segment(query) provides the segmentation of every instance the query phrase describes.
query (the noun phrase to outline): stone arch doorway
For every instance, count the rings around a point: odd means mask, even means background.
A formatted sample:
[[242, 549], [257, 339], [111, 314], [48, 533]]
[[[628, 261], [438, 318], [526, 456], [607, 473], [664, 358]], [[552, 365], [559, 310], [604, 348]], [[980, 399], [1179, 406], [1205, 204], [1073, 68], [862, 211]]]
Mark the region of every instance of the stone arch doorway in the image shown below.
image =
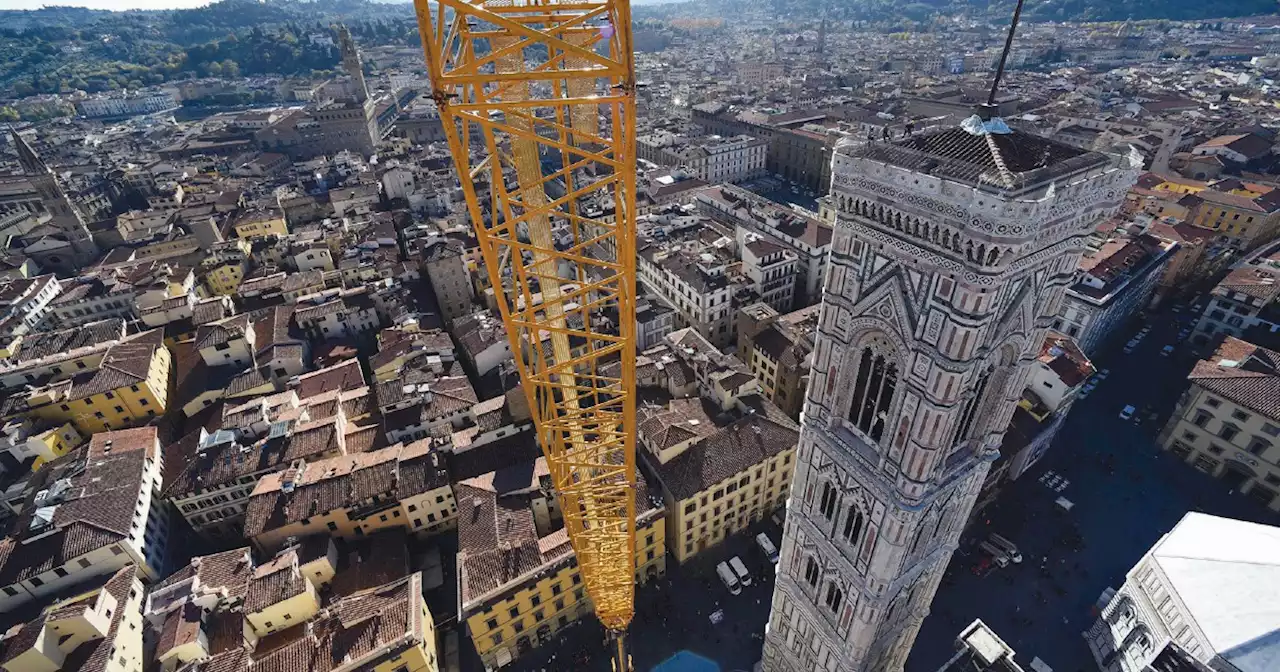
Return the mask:
[[1226, 459], [1224, 462], [1224, 469], [1221, 477], [1227, 484], [1230, 489], [1236, 492], [1240, 492], [1248, 482], [1256, 477], [1256, 473], [1253, 468], [1235, 459]]

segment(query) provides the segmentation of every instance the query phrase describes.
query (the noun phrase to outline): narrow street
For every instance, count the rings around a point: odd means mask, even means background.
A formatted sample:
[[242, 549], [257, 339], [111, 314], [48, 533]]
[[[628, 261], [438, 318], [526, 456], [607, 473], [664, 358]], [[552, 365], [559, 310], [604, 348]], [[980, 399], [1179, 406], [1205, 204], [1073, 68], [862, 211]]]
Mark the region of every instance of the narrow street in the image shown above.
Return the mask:
[[[1020, 479], [1006, 487], [995, 504], [962, 541], [906, 666], [907, 672], [935, 672], [953, 652], [955, 634], [975, 618], [984, 619], [1016, 652], [1024, 667], [1037, 656], [1057, 672], [1091, 672], [1097, 668], [1080, 634], [1096, 619], [1094, 604], [1107, 586], [1118, 588], [1135, 562], [1187, 512], [1192, 510], [1277, 525], [1280, 518], [1242, 496], [1230, 494], [1227, 484], [1207, 476], [1158, 448], [1154, 440], [1186, 386], [1185, 377], [1198, 358], [1185, 343], [1169, 358], [1158, 354], [1165, 345], [1174, 344], [1179, 327], [1172, 314], [1154, 316], [1151, 331], [1134, 353], [1125, 356], [1120, 350], [1138, 326], [1120, 332], [1094, 361], [1098, 369], [1110, 368], [1110, 374], [1087, 399], [1078, 400], [1049, 454]], [[975, 546], [991, 531], [1013, 539], [1023, 555], [1023, 562], [977, 577], [971, 570], [982, 555]], [[1139, 408], [1140, 424], [1118, 418], [1125, 404]], [[1059, 492], [1039, 481], [1044, 476], [1065, 478], [1068, 484]], [[1054, 504], [1062, 496], [1075, 504], [1068, 513]]]

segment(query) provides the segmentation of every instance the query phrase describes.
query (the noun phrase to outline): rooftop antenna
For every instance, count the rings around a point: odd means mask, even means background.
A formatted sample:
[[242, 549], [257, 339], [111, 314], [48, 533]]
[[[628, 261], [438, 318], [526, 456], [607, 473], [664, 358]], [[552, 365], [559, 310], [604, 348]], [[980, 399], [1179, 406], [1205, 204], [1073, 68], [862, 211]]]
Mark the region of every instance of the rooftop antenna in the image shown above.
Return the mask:
[[996, 99], [1000, 83], [1003, 76], [1006, 63], [1020, 18], [1024, 0], [1018, 0], [1006, 38], [1005, 44], [998, 63], [997, 69], [986, 104], [978, 106], [978, 115], [984, 121], [988, 121], [997, 116], [998, 108], [996, 104]]

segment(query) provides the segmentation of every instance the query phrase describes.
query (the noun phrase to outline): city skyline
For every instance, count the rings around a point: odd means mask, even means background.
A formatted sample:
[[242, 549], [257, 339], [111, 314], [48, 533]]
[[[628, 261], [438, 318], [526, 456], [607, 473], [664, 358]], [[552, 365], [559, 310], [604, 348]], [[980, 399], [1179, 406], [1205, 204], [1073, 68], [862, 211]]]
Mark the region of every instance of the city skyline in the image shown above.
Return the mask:
[[1280, 592], [1273, 556], [1280, 530], [1280, 115], [1280, 16], [1088, 23], [1055, 20], [1030, 2], [1019, 25], [917, 5], [891, 20], [794, 12], [768, 1], [633, 7], [634, 31], [578, 27], [587, 5], [502, 6], [526, 27], [455, 14], [425, 30], [453, 36], [426, 65], [412, 6], [340, 2], [342, 17], [275, 0], [203, 11], [132, 14], [11, 13], [0, 102], [0, 482], [0, 667], [85, 672], [108, 655], [118, 672], [232, 672], [295, 665], [332, 672], [602, 672], [625, 651], [641, 672], [698, 664], [725, 672], [984, 672], [1226, 669], [1273, 672], [1280, 619], [1249, 601]]

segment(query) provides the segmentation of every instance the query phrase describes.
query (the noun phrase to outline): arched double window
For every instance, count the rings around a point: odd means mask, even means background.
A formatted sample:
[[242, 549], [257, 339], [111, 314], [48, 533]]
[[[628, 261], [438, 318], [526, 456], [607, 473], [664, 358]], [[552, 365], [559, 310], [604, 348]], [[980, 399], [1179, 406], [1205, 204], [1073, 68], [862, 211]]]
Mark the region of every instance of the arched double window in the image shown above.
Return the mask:
[[838, 499], [838, 492], [829, 481], [823, 483], [823, 489], [820, 501], [820, 513], [829, 521], [833, 521], [836, 510], [836, 506]]
[[875, 441], [879, 441], [883, 435], [898, 380], [898, 366], [884, 354], [877, 352], [872, 347], [867, 347], [861, 352], [848, 420]]
[[972, 396], [967, 401], [951, 445], [954, 446], [969, 438], [977, 422], [988, 393], [1001, 394], [1014, 370], [1018, 355], [1017, 349], [1011, 344], [1007, 344], [1000, 349], [996, 364], [989, 365], [975, 383]]
[[843, 594], [840, 588], [838, 588], [834, 582], [827, 584], [827, 589], [824, 601], [827, 607], [833, 614], [837, 614], [842, 604]]
[[863, 517], [856, 505], [850, 504], [847, 511], [843, 528], [842, 535], [845, 540], [856, 545], [863, 525]]
[[953, 446], [963, 441], [967, 438], [985, 394], [991, 373], [989, 369], [981, 375], [977, 382], [972, 395], [966, 403], [952, 443]]
[[808, 557], [806, 563], [804, 577], [806, 582], [812, 587], [816, 587], [819, 579], [819, 567], [813, 557]]

